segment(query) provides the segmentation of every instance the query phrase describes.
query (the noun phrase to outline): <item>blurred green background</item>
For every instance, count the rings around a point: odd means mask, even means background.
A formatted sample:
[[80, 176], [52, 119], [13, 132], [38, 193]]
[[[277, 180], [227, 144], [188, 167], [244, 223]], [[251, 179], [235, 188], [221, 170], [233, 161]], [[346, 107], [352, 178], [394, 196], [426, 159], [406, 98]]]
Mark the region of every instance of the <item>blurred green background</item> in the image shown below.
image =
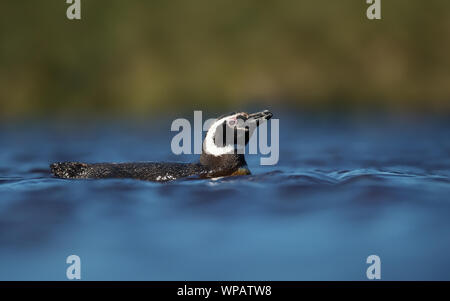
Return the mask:
[[67, 5], [64, 0], [1, 0], [0, 7], [0, 117], [4, 119], [43, 116], [72, 116], [94, 114], [109, 116], [140, 116], [193, 109], [238, 110], [253, 103], [305, 110], [374, 110], [428, 112], [450, 112], [450, 0], [382, 0], [382, 21], [369, 21], [366, 17], [366, 0], [272, 0], [166, 0], [162, 1], [126, 0], [82, 0], [82, 21], [71, 21], [66, 18]]

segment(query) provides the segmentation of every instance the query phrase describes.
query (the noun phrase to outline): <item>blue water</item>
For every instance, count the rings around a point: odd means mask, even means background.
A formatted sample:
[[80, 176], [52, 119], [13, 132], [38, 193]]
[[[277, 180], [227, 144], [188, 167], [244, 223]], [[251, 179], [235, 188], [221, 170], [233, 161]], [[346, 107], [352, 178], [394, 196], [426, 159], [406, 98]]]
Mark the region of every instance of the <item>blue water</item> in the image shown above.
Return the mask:
[[74, 122], [68, 124], [36, 122], [0, 125], [0, 280], [66, 280], [66, 257], [72, 254], [80, 255], [83, 280], [366, 280], [367, 256], [375, 254], [381, 258], [381, 274], [383, 280], [450, 280], [450, 141], [449, 137], [450, 123], [444, 119], [371, 117], [361, 118], [290, 116], [280, 117], [280, 162], [274, 166], [259, 166], [259, 155], [246, 158], [253, 175], [215, 180], [179, 180], [167, 183], [155, 183], [131, 180], [64, 180], [53, 178], [48, 172], [48, 164], [54, 161], [117, 162], [142, 161], [194, 161], [196, 156], [176, 156], [170, 153], [170, 120], [139, 123], [112, 121], [78, 125]]

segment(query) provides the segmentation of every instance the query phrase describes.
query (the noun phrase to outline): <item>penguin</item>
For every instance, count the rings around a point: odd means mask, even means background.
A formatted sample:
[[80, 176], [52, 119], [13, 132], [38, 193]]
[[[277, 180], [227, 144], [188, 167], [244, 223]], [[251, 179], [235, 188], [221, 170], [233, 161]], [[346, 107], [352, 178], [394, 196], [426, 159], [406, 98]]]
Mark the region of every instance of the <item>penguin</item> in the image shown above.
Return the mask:
[[251, 174], [246, 162], [244, 154], [245, 147], [257, 127], [263, 122], [267, 121], [274, 115], [266, 109], [265, 111], [249, 114], [244, 112], [236, 113], [235, 112], [219, 117], [209, 128], [203, 142], [202, 153], [198, 162], [194, 163], [153, 162], [139, 163], [98, 163], [62, 162], [50, 164], [51, 171], [55, 177], [66, 179], [94, 179], [117, 178], [127, 178], [148, 181], [165, 182], [187, 177], [212, 178], [246, 175]]

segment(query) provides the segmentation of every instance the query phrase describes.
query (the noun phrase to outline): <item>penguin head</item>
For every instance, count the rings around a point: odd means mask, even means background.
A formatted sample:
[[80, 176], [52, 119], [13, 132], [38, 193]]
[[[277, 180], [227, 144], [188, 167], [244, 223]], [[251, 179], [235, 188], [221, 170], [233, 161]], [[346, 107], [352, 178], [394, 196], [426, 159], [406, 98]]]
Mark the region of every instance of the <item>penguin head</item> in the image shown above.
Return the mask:
[[216, 156], [220, 156], [228, 154], [235, 154], [237, 150], [245, 148], [245, 147], [255, 130], [259, 125], [272, 117], [273, 115], [270, 111], [265, 110], [263, 111], [250, 114], [245, 112], [235, 113], [235, 112], [221, 116], [212, 124], [207, 133], [203, 143], [203, 152], [209, 155]]

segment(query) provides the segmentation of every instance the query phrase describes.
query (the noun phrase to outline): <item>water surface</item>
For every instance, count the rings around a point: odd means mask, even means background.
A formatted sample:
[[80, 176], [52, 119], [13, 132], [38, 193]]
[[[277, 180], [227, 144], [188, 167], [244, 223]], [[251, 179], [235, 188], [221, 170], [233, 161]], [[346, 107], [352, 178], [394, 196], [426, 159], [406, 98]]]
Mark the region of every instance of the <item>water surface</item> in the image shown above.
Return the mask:
[[170, 122], [139, 124], [113, 122], [71, 126], [38, 122], [23, 124], [3, 124], [0, 128], [0, 280], [65, 280], [66, 257], [74, 253], [82, 259], [82, 280], [365, 280], [366, 258], [373, 253], [381, 257], [383, 280], [450, 280], [450, 140], [448, 136], [450, 124], [444, 120], [426, 119], [401, 120], [381, 119], [348, 120], [344, 118], [318, 119], [280, 118], [280, 162], [274, 166], [259, 166], [259, 155], [246, 158], [253, 175], [213, 180], [179, 180], [163, 184], [131, 180], [64, 180], [53, 178], [49, 173], [48, 164], [55, 161], [116, 162], [141, 161], [194, 161], [196, 156], [176, 156], [170, 153]]

